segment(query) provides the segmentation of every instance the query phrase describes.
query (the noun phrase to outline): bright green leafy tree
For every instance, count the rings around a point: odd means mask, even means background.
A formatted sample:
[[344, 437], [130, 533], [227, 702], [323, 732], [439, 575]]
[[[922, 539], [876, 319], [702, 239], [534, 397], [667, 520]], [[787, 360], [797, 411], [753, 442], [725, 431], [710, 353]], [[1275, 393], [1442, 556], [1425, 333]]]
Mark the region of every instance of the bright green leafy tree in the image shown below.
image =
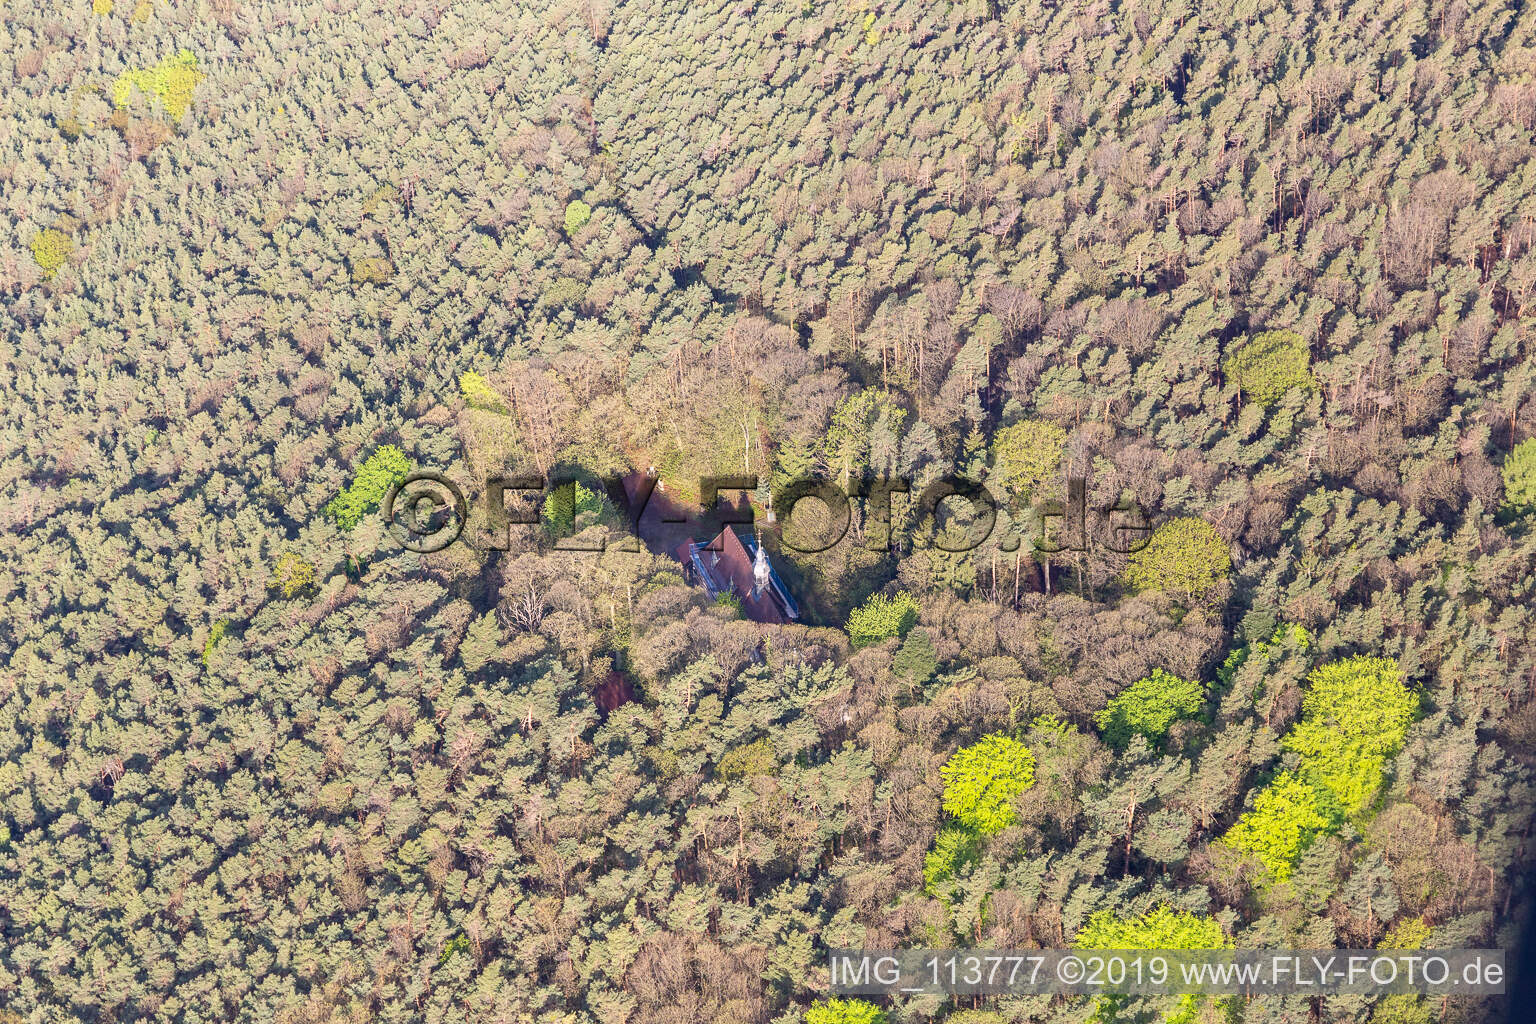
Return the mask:
[[[1079, 931], [1074, 940], [1074, 948], [1088, 950], [1208, 950], [1232, 948], [1233, 944], [1217, 921], [1209, 917], [1160, 906], [1140, 917], [1122, 918], [1110, 910], [1097, 911]], [[1191, 993], [1177, 996], [1172, 1010], [1163, 1017], [1164, 1024], [1188, 1024], [1196, 1019], [1201, 998]], [[1096, 1018], [1113, 1019], [1117, 1008], [1125, 1002], [1124, 997], [1109, 996], [1100, 1001]]]
[[1398, 751], [1419, 705], [1418, 697], [1404, 685], [1396, 661], [1362, 656], [1321, 666], [1310, 673], [1303, 700], [1303, 718], [1283, 739], [1282, 746], [1301, 755], [1301, 773], [1311, 783], [1328, 792], [1348, 814], [1360, 813], [1370, 803], [1384, 780], [1385, 759]]
[[394, 267], [389, 259], [382, 257], [365, 257], [354, 260], [351, 270], [352, 281], [356, 284], [385, 284], [394, 276]]
[[1395, 660], [1359, 656], [1321, 666], [1309, 674], [1304, 694], [1302, 720], [1282, 739], [1282, 746], [1299, 754], [1297, 770], [1284, 772], [1255, 798], [1254, 807], [1240, 818], [1223, 841], [1256, 857], [1280, 880], [1288, 877], [1299, 856], [1317, 836], [1333, 831], [1349, 817], [1366, 813], [1384, 781], [1386, 760], [1399, 750], [1419, 705], [1418, 697], [1404, 684]]
[[1026, 745], [1010, 737], [994, 734], [956, 752], [940, 770], [944, 785], [943, 808], [963, 825], [983, 836], [994, 834], [1014, 823], [1015, 813], [1012, 803], [1014, 797], [1030, 788], [1034, 782], [1035, 758]]
[[462, 933], [451, 938], [440, 954], [438, 962], [440, 968], [456, 955], [470, 956], [471, 946], [469, 938]]
[[1422, 915], [1415, 917], [1406, 918], [1387, 932], [1377, 944], [1378, 948], [1385, 949], [1414, 950], [1424, 948], [1429, 940], [1432, 929]]
[[1279, 880], [1287, 879], [1300, 855], [1317, 836], [1331, 832], [1340, 821], [1336, 809], [1327, 805], [1318, 790], [1291, 772], [1283, 772], [1257, 795], [1252, 809], [1244, 814], [1222, 840], [1237, 849], [1254, 856]]
[[280, 590], [285, 598], [292, 598], [312, 585], [315, 579], [315, 571], [313, 566], [295, 552], [285, 551], [276, 560], [269, 583], [270, 588]]
[[462, 374], [459, 381], [462, 396], [470, 407], [500, 414], [506, 414], [507, 408], [483, 375], [473, 371], [469, 371]]
[[948, 825], [940, 829], [935, 839], [934, 846], [925, 857], [924, 874], [926, 889], [930, 894], [935, 893], [941, 884], [954, 877], [965, 865], [973, 864], [979, 856], [981, 837], [975, 830], [962, 825]]
[[39, 231], [34, 235], [30, 246], [33, 259], [44, 272], [46, 277], [52, 278], [60, 267], [67, 261], [74, 248], [74, 242], [68, 234], [56, 228], [47, 228]]
[[805, 1024], [886, 1024], [888, 1017], [886, 1013], [875, 1005], [865, 1000], [832, 998], [818, 1003], [809, 1008], [805, 1015]]
[[1141, 735], [1154, 745], [1160, 742], [1175, 721], [1198, 715], [1204, 703], [1204, 688], [1200, 682], [1179, 677], [1155, 667], [1151, 675], [1137, 681], [1110, 699], [1106, 708], [1095, 714], [1095, 720], [1106, 742], [1119, 749], [1127, 745], [1133, 735]]
[[1048, 421], [1030, 419], [1013, 424], [998, 431], [992, 442], [993, 478], [1005, 490], [1012, 494], [1030, 492], [1060, 470], [1067, 433], [1062, 427]]
[[202, 655], [202, 664], [205, 669], [208, 667], [209, 659], [212, 652], [225, 635], [230, 621], [226, 619], [220, 619], [214, 623], [206, 640]]
[[1202, 950], [1232, 948], [1232, 942], [1225, 934], [1220, 924], [1212, 918], [1161, 906], [1137, 918], [1121, 918], [1110, 910], [1097, 911], [1078, 932], [1073, 943], [1074, 948], [1107, 950], [1168, 949]]
[[198, 67], [197, 57], [189, 50], [183, 49], [176, 54], [167, 57], [151, 68], [128, 70], [118, 76], [112, 87], [113, 102], [119, 109], [127, 106], [134, 89], [159, 99], [166, 110], [175, 120], [180, 121], [191, 104], [194, 88], [207, 76]]
[[1181, 517], [1172, 520], [1156, 529], [1145, 546], [1131, 554], [1126, 571], [1127, 582], [1136, 590], [1160, 590], [1182, 599], [1199, 599], [1228, 577], [1231, 567], [1231, 556], [1228, 546], [1208, 523], [1199, 518]]
[[384, 445], [375, 451], [359, 469], [351, 485], [326, 506], [326, 514], [334, 520], [341, 530], [350, 531], [370, 512], [378, 508], [391, 488], [401, 481], [411, 472], [411, 462], [395, 445]]
[[905, 590], [893, 596], [874, 595], [850, 613], [846, 627], [852, 645], [856, 648], [866, 647], [888, 638], [905, 636], [917, 620], [919, 607], [915, 598]]
[[567, 204], [564, 213], [564, 227], [568, 236], [572, 236], [589, 223], [591, 216], [591, 207], [579, 198]]
[[1305, 338], [1291, 331], [1275, 330], [1255, 335], [1228, 356], [1223, 367], [1227, 376], [1237, 383], [1245, 396], [1263, 406], [1272, 405], [1294, 386], [1309, 390], [1315, 385], [1310, 366], [1310, 354]]
[[722, 756], [717, 765], [717, 773], [728, 780], [761, 775], [771, 775], [776, 772], [778, 765], [773, 742], [770, 738], [764, 737], [750, 743], [734, 748]]

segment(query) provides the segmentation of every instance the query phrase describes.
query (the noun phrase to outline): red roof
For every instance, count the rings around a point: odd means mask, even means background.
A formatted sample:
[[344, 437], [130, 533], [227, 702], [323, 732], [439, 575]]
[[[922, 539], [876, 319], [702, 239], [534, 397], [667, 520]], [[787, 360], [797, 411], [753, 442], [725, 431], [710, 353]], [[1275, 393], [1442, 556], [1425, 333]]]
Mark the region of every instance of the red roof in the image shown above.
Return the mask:
[[792, 620], [782, 602], [776, 599], [773, 582], [759, 590], [756, 586], [753, 569], [753, 558], [735, 531], [727, 528], [706, 545], [685, 541], [675, 552], [690, 576], [703, 576], [695, 581], [704, 584], [712, 594], [732, 593], [741, 601], [745, 615], [755, 622], [783, 624]]

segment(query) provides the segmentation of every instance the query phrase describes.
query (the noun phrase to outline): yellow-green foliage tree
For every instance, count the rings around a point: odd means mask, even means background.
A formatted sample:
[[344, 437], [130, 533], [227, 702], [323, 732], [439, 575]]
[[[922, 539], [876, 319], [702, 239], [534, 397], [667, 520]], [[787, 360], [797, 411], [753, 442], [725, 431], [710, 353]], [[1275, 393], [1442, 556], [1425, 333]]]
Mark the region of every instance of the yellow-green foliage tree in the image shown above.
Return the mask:
[[1162, 949], [1206, 950], [1232, 948], [1232, 942], [1215, 919], [1162, 905], [1138, 917], [1124, 918], [1109, 910], [1098, 911], [1079, 929], [1072, 946], [1077, 949], [1119, 950]]
[[1182, 517], [1171, 520], [1155, 530], [1144, 547], [1131, 554], [1126, 571], [1126, 580], [1135, 590], [1160, 590], [1181, 600], [1199, 600], [1227, 578], [1231, 568], [1231, 556], [1228, 546], [1208, 523], [1198, 518]]
[[[1185, 911], [1176, 911], [1164, 905], [1138, 917], [1125, 918], [1108, 909], [1094, 914], [1075, 936], [1073, 947], [1082, 950], [1211, 950], [1232, 948], [1233, 943], [1215, 919]], [[1177, 996], [1172, 1009], [1163, 1016], [1163, 1024], [1188, 1024], [1197, 1018], [1200, 997], [1190, 994]], [[1100, 1002], [1097, 1016], [1101, 1019], [1114, 1019], [1115, 1012], [1125, 1001], [1124, 997], [1108, 996]]]
[[146, 95], [155, 97], [174, 120], [179, 121], [184, 117], [191, 104], [195, 88], [207, 75], [198, 69], [198, 60], [190, 50], [183, 49], [165, 58], [153, 67], [128, 70], [118, 76], [112, 87], [113, 102], [119, 108], [126, 108], [135, 89]]
[[1536, 510], [1536, 437], [1522, 442], [1514, 448], [1506, 458], [1501, 469], [1501, 473], [1504, 486], [1504, 508], [1516, 514], [1527, 514]]
[[1398, 664], [1390, 659], [1359, 656], [1321, 666], [1308, 675], [1301, 721], [1282, 739], [1282, 747], [1299, 755], [1297, 770], [1283, 772], [1255, 798], [1254, 806], [1228, 831], [1223, 842], [1255, 857], [1278, 879], [1286, 879], [1300, 856], [1316, 837], [1333, 831], [1346, 820], [1367, 814], [1384, 781], [1386, 760], [1398, 752], [1419, 705], [1418, 696], [1404, 685]]
[[211, 629], [205, 643], [202, 655], [202, 662], [204, 669], [208, 667], [209, 659], [213, 650], [222, 639], [226, 633], [229, 623], [227, 619], [221, 619], [216, 622]]
[[805, 1015], [805, 1024], [886, 1024], [888, 1017], [886, 1013], [875, 1005], [865, 1000], [833, 998], [818, 1003], [809, 1008]]
[[891, 637], [903, 637], [917, 620], [919, 607], [915, 598], [905, 590], [893, 596], [873, 595], [862, 605], [852, 610], [847, 621], [846, 630], [853, 646], [857, 648], [869, 646]]
[[66, 263], [74, 248], [73, 239], [66, 233], [56, 228], [47, 228], [39, 231], [34, 235], [30, 246], [33, 259], [48, 278], [52, 278], [60, 268]]
[[717, 766], [717, 773], [724, 778], [731, 779], [774, 774], [777, 768], [777, 761], [773, 741], [766, 736], [750, 743], [733, 748], [721, 757]]
[[974, 830], [962, 825], [946, 825], [939, 830], [932, 849], [925, 855], [924, 870], [925, 890], [931, 894], [937, 894], [941, 885], [956, 875], [964, 867], [975, 862], [979, 855], [981, 836]]
[[578, 232], [591, 220], [591, 207], [582, 200], [576, 199], [567, 204], [564, 214], [564, 227], [568, 236], [572, 236]]
[[994, 437], [991, 446], [993, 464], [992, 477], [1005, 490], [1011, 494], [1030, 493], [1060, 470], [1067, 435], [1064, 429], [1050, 421], [1029, 419], [1001, 428]]
[[469, 407], [506, 415], [507, 409], [500, 397], [490, 385], [484, 376], [474, 371], [467, 371], [461, 375], [459, 380], [461, 393]]
[[1406, 918], [1387, 931], [1376, 946], [1382, 949], [1413, 950], [1424, 948], [1430, 937], [1432, 929], [1421, 914], [1420, 916]]
[[1310, 353], [1305, 339], [1290, 330], [1274, 330], [1255, 335], [1228, 356], [1223, 366], [1225, 374], [1236, 383], [1247, 398], [1266, 407], [1279, 400], [1293, 387], [1309, 390], [1315, 386], [1310, 364]]
[[1347, 815], [1365, 811], [1384, 780], [1385, 761], [1400, 749], [1408, 727], [1418, 709], [1418, 697], [1404, 685], [1395, 660], [1360, 656], [1318, 667], [1309, 676], [1303, 696], [1303, 718], [1283, 739], [1282, 746], [1299, 754], [1302, 776], [1329, 794]]
[[359, 469], [351, 485], [326, 506], [326, 512], [344, 532], [352, 530], [366, 514], [378, 508], [389, 490], [409, 474], [411, 466], [409, 459], [394, 445], [385, 445], [377, 449]]
[[351, 277], [354, 284], [383, 284], [391, 280], [394, 274], [394, 267], [389, 259], [382, 257], [362, 257], [352, 262]]
[[[1440, 1018], [1422, 995], [1396, 994], [1383, 997], [1374, 1007], [1371, 1019], [1372, 1024], [1431, 1024]], [[1422, 916], [1406, 918], [1389, 930], [1377, 944], [1377, 948], [1385, 950], [1416, 950], [1425, 948], [1430, 938], [1431, 928]]]
[[1288, 878], [1301, 853], [1320, 835], [1331, 832], [1338, 825], [1338, 816], [1323, 800], [1319, 791], [1288, 770], [1280, 774], [1255, 797], [1253, 808], [1244, 814], [1227, 833], [1223, 841], [1234, 848], [1256, 857], [1279, 881]]
[[971, 745], [958, 750], [939, 771], [944, 784], [942, 807], [964, 826], [983, 836], [991, 835], [1013, 824], [1016, 819], [1013, 798], [1029, 789], [1034, 783], [1035, 758], [1027, 746], [1018, 740], [1002, 735], [990, 735]]
[[1142, 735], [1153, 745], [1159, 744], [1176, 720], [1198, 716], [1204, 702], [1204, 688], [1199, 681], [1184, 679], [1156, 667], [1151, 675], [1137, 681], [1110, 699], [1107, 706], [1094, 716], [1106, 742], [1117, 748], [1125, 748], [1133, 735]]
[[269, 583], [269, 587], [280, 591], [285, 598], [292, 598], [312, 586], [315, 580], [314, 566], [293, 551], [284, 551], [275, 562]]

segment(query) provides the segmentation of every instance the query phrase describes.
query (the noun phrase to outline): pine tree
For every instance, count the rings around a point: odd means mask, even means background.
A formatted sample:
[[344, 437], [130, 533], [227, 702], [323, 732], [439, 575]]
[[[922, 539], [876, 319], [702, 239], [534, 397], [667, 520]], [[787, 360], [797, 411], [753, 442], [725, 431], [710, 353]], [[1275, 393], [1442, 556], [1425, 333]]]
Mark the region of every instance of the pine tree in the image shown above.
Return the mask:
[[1517, 515], [1527, 515], [1536, 511], [1536, 437], [1522, 442], [1513, 449], [1504, 461], [1501, 472], [1504, 486], [1504, 508]]

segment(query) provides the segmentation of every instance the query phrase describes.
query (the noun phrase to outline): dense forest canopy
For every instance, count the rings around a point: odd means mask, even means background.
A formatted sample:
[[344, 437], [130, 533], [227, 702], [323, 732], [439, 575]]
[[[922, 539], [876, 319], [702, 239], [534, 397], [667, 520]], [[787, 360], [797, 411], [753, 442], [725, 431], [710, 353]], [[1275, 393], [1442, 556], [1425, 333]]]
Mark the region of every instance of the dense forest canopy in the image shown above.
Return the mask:
[[[1420, 1023], [1498, 1019], [1504, 1000], [1277, 996], [1235, 1000], [831, 998], [825, 951], [848, 947], [1521, 948], [1536, 742], [1536, 12], [1522, 3], [694, 0], [455, 2], [72, 0], [7, 7], [0, 23], [0, 207], [0, 655], [0, 1022], [503, 1022], [653, 1024], [1187, 1020]], [[802, 610], [799, 623], [764, 627], [691, 582], [665, 545], [582, 553], [560, 541], [626, 529], [625, 514], [593, 480], [655, 468], [668, 501], [691, 508], [703, 475], [756, 475], [760, 537]], [[445, 473], [475, 502], [463, 540], [435, 553], [406, 551], [382, 516], [392, 489], [414, 471]], [[813, 477], [850, 492], [879, 478], [910, 482], [886, 520], [855, 499], [847, 538], [819, 553], [787, 542], [827, 526], [830, 508], [764, 523], [771, 492]], [[497, 552], [479, 498], [488, 476], [579, 473], [589, 482], [533, 505]], [[945, 475], [982, 482], [1004, 500], [983, 540], [974, 506], [911, 500]], [[1084, 542], [1048, 548], [1039, 510], [1066, 507], [1081, 481]], [[1150, 530], [1134, 553], [1113, 542], [1111, 508], [1141, 510]]]

